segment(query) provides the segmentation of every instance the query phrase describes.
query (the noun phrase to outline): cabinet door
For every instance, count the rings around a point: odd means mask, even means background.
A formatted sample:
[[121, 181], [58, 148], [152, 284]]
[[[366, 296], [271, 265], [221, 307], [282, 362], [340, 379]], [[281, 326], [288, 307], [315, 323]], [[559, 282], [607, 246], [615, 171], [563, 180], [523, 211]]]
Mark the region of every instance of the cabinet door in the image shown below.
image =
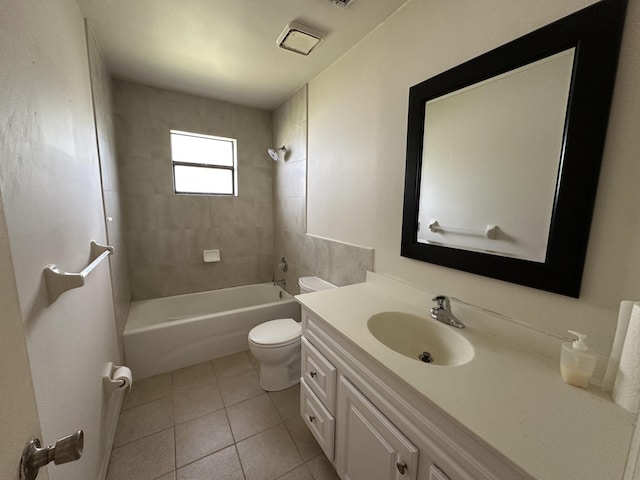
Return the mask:
[[341, 376], [338, 387], [336, 449], [336, 464], [337, 472], [343, 480], [415, 480], [417, 476], [418, 450], [374, 405], [345, 378]]

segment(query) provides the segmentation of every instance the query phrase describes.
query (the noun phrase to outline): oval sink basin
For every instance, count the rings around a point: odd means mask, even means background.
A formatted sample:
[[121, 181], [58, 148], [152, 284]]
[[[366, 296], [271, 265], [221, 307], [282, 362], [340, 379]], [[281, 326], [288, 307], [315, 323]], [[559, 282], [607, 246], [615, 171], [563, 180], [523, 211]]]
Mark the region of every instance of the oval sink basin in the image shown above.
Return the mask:
[[401, 312], [382, 312], [369, 317], [367, 324], [369, 330], [377, 340], [389, 348], [409, 358], [432, 365], [445, 366], [458, 366], [469, 362], [474, 356], [474, 349], [471, 343], [453, 328], [431, 319]]

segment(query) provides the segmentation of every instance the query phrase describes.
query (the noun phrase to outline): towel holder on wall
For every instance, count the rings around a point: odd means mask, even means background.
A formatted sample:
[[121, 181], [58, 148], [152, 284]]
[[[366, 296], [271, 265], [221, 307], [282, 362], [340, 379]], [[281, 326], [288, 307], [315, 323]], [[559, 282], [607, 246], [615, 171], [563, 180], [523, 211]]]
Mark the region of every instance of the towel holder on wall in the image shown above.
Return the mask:
[[108, 256], [114, 253], [114, 248], [111, 246], [106, 246], [100, 245], [92, 240], [90, 246], [90, 256], [91, 260], [90, 264], [78, 273], [71, 273], [62, 271], [54, 264], [48, 265], [44, 270], [45, 282], [46, 282], [50, 304], [54, 303], [61, 294], [71, 289], [81, 287], [85, 284], [85, 278]]

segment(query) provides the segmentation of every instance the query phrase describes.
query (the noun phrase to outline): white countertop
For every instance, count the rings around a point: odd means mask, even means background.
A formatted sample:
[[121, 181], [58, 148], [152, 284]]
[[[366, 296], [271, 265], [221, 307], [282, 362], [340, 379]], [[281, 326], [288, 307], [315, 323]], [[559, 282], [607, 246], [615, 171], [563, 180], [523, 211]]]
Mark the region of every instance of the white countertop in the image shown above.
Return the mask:
[[371, 275], [366, 283], [308, 294], [296, 297], [301, 304], [319, 316], [369, 356], [428, 399], [534, 478], [541, 480], [622, 480], [635, 417], [605, 396], [565, 384], [560, 377], [558, 362], [487, 333], [481, 328], [482, 322], [475, 323], [471, 315], [459, 316], [454, 302], [452, 310], [468, 327], [457, 331], [473, 344], [476, 356], [469, 363], [454, 367], [444, 367], [425, 364], [396, 353], [378, 341], [367, 329], [367, 320], [371, 315], [385, 311], [400, 311], [426, 317], [431, 303], [430, 295], [408, 286], [396, 286], [379, 275]]

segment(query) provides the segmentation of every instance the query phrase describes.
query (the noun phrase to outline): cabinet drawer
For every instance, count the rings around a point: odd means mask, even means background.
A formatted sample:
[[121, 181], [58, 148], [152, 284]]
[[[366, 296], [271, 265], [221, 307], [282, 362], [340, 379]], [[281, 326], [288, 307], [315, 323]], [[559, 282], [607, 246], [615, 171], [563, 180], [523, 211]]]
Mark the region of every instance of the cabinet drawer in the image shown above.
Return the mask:
[[304, 421], [316, 439], [329, 460], [333, 462], [334, 454], [335, 419], [323, 405], [306, 383], [303, 378], [300, 383], [301, 409], [301, 415]]
[[302, 337], [301, 364], [301, 373], [302, 377], [332, 415], [335, 415], [336, 381], [336, 368], [304, 337]]

